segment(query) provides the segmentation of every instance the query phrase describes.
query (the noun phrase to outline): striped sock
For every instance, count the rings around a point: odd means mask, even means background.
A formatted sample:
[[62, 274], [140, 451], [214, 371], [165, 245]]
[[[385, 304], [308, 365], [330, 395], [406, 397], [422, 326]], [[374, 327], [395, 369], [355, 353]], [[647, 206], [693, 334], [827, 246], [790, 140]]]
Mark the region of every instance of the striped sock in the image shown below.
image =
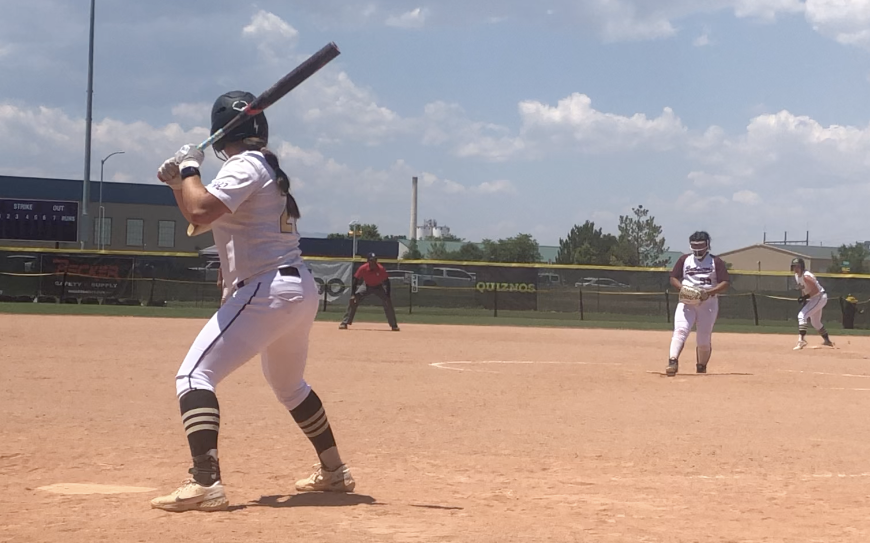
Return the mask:
[[290, 412], [296, 422], [314, 446], [322, 465], [324, 469], [331, 471], [342, 465], [333, 434], [321, 400], [312, 389], [309, 394], [302, 403]]
[[825, 327], [823, 325], [822, 327], [819, 331], [819, 333], [823, 338], [825, 341], [829, 341], [829, 338], [828, 333]]
[[206, 390], [192, 390], [181, 397], [180, 402], [182, 421], [188, 440], [194, 466], [191, 472], [198, 483], [208, 486], [220, 479], [217, 450], [220, 417], [218, 401], [214, 392]]

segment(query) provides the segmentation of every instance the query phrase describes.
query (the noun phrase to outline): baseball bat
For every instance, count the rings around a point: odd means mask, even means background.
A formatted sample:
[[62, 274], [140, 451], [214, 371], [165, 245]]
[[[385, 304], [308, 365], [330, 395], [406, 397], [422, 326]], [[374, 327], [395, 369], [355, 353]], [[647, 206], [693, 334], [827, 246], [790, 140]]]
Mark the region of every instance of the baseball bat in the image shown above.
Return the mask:
[[[334, 42], [330, 42], [280, 79], [268, 89], [258, 96], [227, 124], [197, 146], [198, 150], [203, 150], [212, 145], [226, 134], [246, 121], [262, 112], [275, 103], [307, 79], [340, 54], [340, 50]], [[187, 230], [187, 236], [192, 237], [207, 232], [211, 229], [210, 225], [197, 226], [190, 224]]]
[[222, 138], [225, 134], [251, 118], [259, 114], [272, 105], [340, 54], [338, 47], [334, 42], [330, 42], [290, 72], [277, 81], [274, 85], [259, 95], [228, 123], [197, 146], [198, 150], [203, 150]]

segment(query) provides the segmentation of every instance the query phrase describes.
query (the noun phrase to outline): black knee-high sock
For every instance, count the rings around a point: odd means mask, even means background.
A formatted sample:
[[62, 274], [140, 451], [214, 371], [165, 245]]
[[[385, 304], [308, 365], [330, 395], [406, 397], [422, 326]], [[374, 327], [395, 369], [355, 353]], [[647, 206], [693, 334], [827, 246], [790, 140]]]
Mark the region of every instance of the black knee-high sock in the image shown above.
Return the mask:
[[822, 336], [825, 341], [829, 341], [829, 338], [828, 333], [825, 327], [823, 325], [822, 327], [819, 331], [820, 335]]
[[805, 340], [805, 336], [807, 332], [807, 326], [808, 325], [804, 324], [803, 325], [799, 325], [799, 332], [800, 338], [801, 340]]
[[180, 397], [180, 407], [183, 425], [187, 436], [194, 465], [190, 472], [198, 483], [207, 486], [220, 479], [217, 449], [220, 417], [218, 400], [214, 392], [206, 390], [193, 390]]
[[312, 443], [321, 461], [321, 465], [328, 470], [333, 470], [341, 465], [333, 433], [321, 401], [312, 389], [309, 394], [302, 403], [290, 412], [296, 422]]

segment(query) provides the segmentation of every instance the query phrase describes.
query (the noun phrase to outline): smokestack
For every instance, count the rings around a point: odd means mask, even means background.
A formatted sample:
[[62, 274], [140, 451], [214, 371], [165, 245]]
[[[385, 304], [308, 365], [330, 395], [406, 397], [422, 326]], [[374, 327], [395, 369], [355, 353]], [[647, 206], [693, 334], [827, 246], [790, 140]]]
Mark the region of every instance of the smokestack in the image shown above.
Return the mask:
[[412, 179], [412, 195], [411, 210], [410, 223], [409, 240], [416, 240], [417, 224], [417, 201], [418, 179], [415, 175]]

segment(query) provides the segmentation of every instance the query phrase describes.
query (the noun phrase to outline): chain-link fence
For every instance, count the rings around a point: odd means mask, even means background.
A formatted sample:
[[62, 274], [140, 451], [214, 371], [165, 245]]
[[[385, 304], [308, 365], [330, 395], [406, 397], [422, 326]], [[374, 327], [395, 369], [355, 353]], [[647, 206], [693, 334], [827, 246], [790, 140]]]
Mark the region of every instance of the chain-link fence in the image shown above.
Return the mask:
[[[574, 319], [588, 321], [647, 321], [670, 322], [677, 303], [676, 293], [669, 283], [669, 270], [586, 266], [562, 266], [393, 260], [381, 262], [389, 272], [393, 304], [398, 312], [446, 315], [515, 316], [531, 319]], [[171, 255], [69, 252], [28, 252], [9, 250], [0, 252], [0, 302], [117, 304], [132, 305], [218, 307], [217, 261], [194, 255]], [[794, 322], [799, 309], [793, 274], [786, 272], [731, 272], [731, 289], [720, 297], [719, 319], [758, 326]], [[870, 328], [870, 276], [818, 274], [820, 281], [830, 297], [822, 318], [829, 322], [845, 322], [847, 327]], [[319, 282], [322, 312], [344, 312], [348, 300], [352, 274], [363, 262], [309, 257], [305, 261]], [[368, 298], [363, 305], [378, 304], [377, 299]]]

